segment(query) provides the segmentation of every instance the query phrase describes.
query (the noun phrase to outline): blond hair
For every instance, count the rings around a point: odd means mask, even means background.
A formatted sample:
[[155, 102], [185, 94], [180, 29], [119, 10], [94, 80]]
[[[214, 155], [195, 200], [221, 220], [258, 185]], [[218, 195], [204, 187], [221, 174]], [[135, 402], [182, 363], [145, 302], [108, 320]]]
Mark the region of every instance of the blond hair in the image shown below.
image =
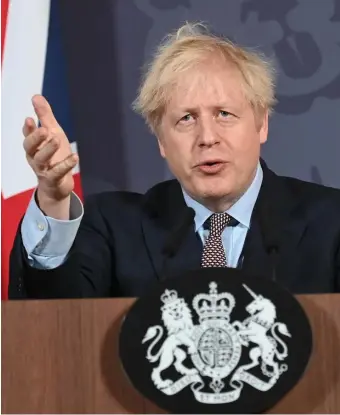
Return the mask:
[[257, 115], [267, 111], [270, 115], [275, 104], [275, 73], [273, 64], [262, 53], [253, 51], [239, 46], [225, 38], [217, 36], [208, 31], [207, 27], [201, 23], [186, 23], [175, 32], [167, 36], [159, 46], [145, 73], [136, 99], [133, 104], [133, 109], [142, 115], [153, 132], [156, 131], [171, 93], [171, 88], [175, 85], [179, 75], [185, 71], [207, 61], [212, 55], [221, 57], [235, 65], [242, 75], [245, 96]]

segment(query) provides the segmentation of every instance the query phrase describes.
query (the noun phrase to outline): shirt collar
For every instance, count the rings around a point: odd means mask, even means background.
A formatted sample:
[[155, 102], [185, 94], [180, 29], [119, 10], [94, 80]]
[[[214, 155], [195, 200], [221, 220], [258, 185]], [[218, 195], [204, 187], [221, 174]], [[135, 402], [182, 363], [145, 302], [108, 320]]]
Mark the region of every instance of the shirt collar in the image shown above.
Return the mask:
[[[260, 163], [258, 163], [256, 174], [250, 186], [237, 202], [230, 207], [226, 212], [236, 219], [240, 224], [249, 229], [252, 212], [261, 187], [263, 178], [263, 172]], [[207, 219], [214, 213], [188, 195], [182, 187], [183, 195], [187, 206], [193, 208], [195, 212], [195, 225], [196, 231], [201, 228]]]

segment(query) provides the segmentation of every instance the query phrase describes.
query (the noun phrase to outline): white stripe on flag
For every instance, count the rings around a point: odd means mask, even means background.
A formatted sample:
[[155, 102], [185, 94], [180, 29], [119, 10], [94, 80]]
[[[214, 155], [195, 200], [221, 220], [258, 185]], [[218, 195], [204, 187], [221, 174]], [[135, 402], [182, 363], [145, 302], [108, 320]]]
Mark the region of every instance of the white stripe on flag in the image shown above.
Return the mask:
[[[71, 142], [71, 149], [73, 153], [77, 153], [77, 143], [75, 142]], [[80, 168], [79, 163], [73, 168], [72, 173], [75, 174], [76, 174], [80, 172]]]
[[41, 93], [43, 84], [50, 9], [50, 0], [14, 0], [9, 3], [4, 52], [3, 56], [2, 79], [2, 160], [2, 191], [5, 199], [21, 192], [35, 187], [37, 182], [34, 174], [27, 162], [22, 144], [23, 140], [22, 127], [26, 117], [30, 116], [36, 119], [31, 102], [31, 98], [34, 94]]

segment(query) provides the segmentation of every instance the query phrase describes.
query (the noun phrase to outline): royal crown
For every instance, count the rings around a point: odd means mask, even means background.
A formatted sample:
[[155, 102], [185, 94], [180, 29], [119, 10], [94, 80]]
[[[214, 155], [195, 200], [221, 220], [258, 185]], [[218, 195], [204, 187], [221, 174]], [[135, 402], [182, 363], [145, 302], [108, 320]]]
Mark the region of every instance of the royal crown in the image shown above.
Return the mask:
[[162, 295], [160, 297], [164, 304], [168, 304], [177, 300], [178, 300], [178, 296], [177, 291], [173, 290], [170, 290], [166, 289]]
[[206, 320], [217, 319], [221, 319], [229, 321], [231, 311], [235, 305], [235, 300], [233, 295], [229, 293], [217, 293], [217, 285], [214, 281], [209, 284], [210, 289], [209, 294], [199, 294], [194, 297], [193, 302], [193, 307], [196, 311], [199, 317], [200, 323]]

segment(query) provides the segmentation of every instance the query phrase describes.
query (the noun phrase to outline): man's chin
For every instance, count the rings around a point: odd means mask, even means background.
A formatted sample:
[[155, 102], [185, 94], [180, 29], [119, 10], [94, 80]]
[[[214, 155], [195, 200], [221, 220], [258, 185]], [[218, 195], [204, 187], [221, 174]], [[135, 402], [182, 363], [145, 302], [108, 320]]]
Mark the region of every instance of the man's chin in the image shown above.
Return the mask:
[[212, 185], [210, 186], [204, 186], [197, 188], [197, 193], [201, 200], [202, 199], [211, 199], [211, 200], [215, 199], [217, 200], [223, 198], [227, 196], [231, 193], [231, 189], [225, 186], [226, 185], [220, 187]]

